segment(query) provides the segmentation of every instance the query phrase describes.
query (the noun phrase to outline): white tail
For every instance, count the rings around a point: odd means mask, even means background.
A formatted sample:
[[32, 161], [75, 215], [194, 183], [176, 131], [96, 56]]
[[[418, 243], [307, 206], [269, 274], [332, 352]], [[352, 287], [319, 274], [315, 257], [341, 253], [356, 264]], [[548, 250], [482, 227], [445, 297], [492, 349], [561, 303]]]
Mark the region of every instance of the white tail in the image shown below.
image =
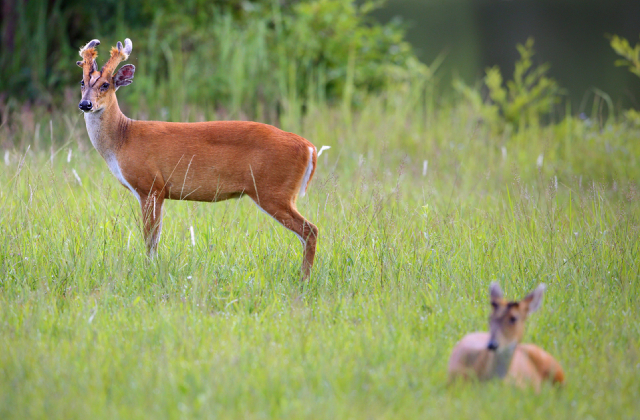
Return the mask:
[[524, 331], [524, 325], [528, 315], [540, 307], [545, 287], [543, 283], [521, 301], [506, 301], [498, 284], [493, 282], [490, 289], [491, 303], [493, 309], [490, 319], [490, 332], [476, 332], [467, 335], [456, 344], [451, 355], [448, 368], [450, 380], [474, 377], [482, 381], [494, 378], [500, 378], [511, 381], [520, 386], [533, 386], [537, 391], [545, 380], [557, 383], [564, 382], [564, 374], [560, 365], [553, 357], [539, 347], [532, 344], [520, 344]]
[[317, 153], [317, 156], [319, 156], [326, 150], [328, 150], [332, 147], [330, 146], [323, 145]]
[[100, 71], [96, 63], [98, 40], [91, 41], [79, 51], [83, 60], [76, 63], [83, 68], [82, 97], [78, 107], [83, 111], [87, 128], [92, 144], [105, 160], [112, 173], [139, 201], [142, 211], [145, 241], [149, 255], [156, 253], [162, 225], [162, 208], [165, 199], [175, 199], [214, 202], [247, 195], [263, 210], [300, 238], [304, 245], [302, 270], [303, 278], [307, 279], [314, 262], [318, 229], [296, 211], [296, 195], [304, 195], [315, 170], [317, 159], [316, 147], [304, 138], [269, 125], [253, 122], [235, 121], [192, 123], [177, 123], [130, 120], [119, 109], [115, 90], [132, 83], [136, 67], [130, 64], [124, 65], [116, 72], [116, 67], [132, 53], [132, 42], [127, 38], [123, 46], [120, 42], [112, 49], [110, 58]]

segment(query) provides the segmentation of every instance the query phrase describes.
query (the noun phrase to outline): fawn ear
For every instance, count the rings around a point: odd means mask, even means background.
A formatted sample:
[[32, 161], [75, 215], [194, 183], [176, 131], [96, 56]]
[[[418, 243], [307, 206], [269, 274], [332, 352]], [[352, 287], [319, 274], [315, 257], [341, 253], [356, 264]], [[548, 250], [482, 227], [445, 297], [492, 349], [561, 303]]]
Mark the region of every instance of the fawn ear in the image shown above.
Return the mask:
[[126, 86], [132, 83], [132, 80], [134, 76], [135, 70], [135, 66], [131, 64], [128, 64], [121, 67], [118, 71], [114, 77], [114, 82], [116, 91], [120, 86]]
[[496, 282], [492, 282], [490, 286], [490, 297], [491, 301], [499, 300], [503, 298], [503, 293], [498, 283]]
[[546, 288], [546, 284], [542, 283], [533, 291], [526, 296], [523, 300], [523, 302], [527, 303], [528, 310], [528, 314], [532, 313], [539, 309], [542, 303], [543, 299], [543, 295]]

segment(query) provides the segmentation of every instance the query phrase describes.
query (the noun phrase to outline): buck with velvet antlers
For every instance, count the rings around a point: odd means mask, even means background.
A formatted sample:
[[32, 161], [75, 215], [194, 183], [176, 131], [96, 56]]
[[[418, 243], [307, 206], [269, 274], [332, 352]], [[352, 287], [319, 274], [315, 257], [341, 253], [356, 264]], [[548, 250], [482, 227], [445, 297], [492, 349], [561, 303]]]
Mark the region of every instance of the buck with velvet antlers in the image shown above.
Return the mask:
[[303, 279], [308, 279], [314, 260], [318, 229], [296, 210], [296, 197], [304, 195], [316, 168], [317, 152], [313, 144], [299, 136], [265, 124], [241, 121], [226, 121], [191, 123], [179, 123], [133, 120], [125, 116], [119, 108], [116, 93], [119, 88], [132, 83], [135, 67], [129, 63], [116, 71], [117, 66], [131, 55], [132, 43], [126, 38], [123, 46], [120, 42], [112, 49], [110, 58], [100, 72], [96, 63], [98, 40], [92, 40], [79, 51], [83, 60], [76, 63], [84, 70], [81, 85], [82, 98], [78, 106], [83, 112], [90, 140], [120, 183], [131, 191], [141, 205], [145, 243], [150, 257], [156, 253], [162, 225], [162, 207], [165, 199], [215, 202], [247, 195], [265, 212], [297, 235], [304, 247], [302, 270]]
[[449, 363], [449, 380], [474, 378], [483, 381], [499, 377], [522, 387], [532, 386], [537, 392], [544, 380], [556, 383], [564, 383], [564, 373], [559, 363], [549, 354], [539, 347], [532, 344], [520, 343], [524, 333], [524, 325], [528, 315], [535, 311], [541, 306], [545, 287], [543, 283], [521, 301], [508, 301], [503, 298], [503, 293], [497, 283], [492, 283], [490, 289], [492, 312], [489, 320], [491, 332], [475, 332], [467, 335], [455, 345]]

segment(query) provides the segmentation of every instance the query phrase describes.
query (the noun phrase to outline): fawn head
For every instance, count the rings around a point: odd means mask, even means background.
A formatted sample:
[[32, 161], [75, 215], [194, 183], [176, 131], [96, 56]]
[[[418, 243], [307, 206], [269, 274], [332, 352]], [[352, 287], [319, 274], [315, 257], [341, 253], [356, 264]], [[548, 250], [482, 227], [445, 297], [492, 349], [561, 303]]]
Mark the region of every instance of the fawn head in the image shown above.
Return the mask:
[[100, 41], [96, 39], [92, 40], [81, 49], [78, 54], [84, 59], [75, 63], [83, 69], [83, 77], [81, 83], [81, 90], [82, 96], [78, 107], [84, 112], [96, 112], [102, 110], [111, 101], [115, 101], [115, 92], [119, 87], [131, 84], [135, 71], [135, 67], [130, 64], [123, 66], [114, 74], [117, 67], [121, 62], [127, 60], [132, 50], [132, 45], [131, 40], [127, 38], [124, 42], [124, 48], [121, 42], [117, 41], [117, 46], [111, 49], [111, 55], [109, 59], [99, 72], [96, 61], [97, 53], [95, 47], [99, 45]]
[[536, 289], [520, 301], [508, 301], [503, 298], [503, 292], [498, 284], [494, 282], [490, 287], [490, 296], [492, 308], [492, 312], [489, 319], [490, 329], [490, 339], [487, 348], [493, 351], [511, 346], [520, 342], [524, 333], [524, 327], [525, 321], [529, 314], [537, 310], [542, 305], [543, 294], [546, 287], [544, 284], [540, 284]]

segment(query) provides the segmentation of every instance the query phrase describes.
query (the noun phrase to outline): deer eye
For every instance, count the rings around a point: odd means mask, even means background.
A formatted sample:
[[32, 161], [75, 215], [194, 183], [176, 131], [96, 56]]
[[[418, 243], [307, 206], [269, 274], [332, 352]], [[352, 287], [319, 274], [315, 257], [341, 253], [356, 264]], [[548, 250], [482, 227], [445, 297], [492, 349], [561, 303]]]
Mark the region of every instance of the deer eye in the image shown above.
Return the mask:
[[106, 83], [106, 82], [101, 86], [101, 90], [104, 91], [108, 89], [109, 87], [109, 83]]
[[84, 87], [85, 83], [84, 84], [84, 79], [83, 81], [82, 79], [80, 83], [81, 87]]

